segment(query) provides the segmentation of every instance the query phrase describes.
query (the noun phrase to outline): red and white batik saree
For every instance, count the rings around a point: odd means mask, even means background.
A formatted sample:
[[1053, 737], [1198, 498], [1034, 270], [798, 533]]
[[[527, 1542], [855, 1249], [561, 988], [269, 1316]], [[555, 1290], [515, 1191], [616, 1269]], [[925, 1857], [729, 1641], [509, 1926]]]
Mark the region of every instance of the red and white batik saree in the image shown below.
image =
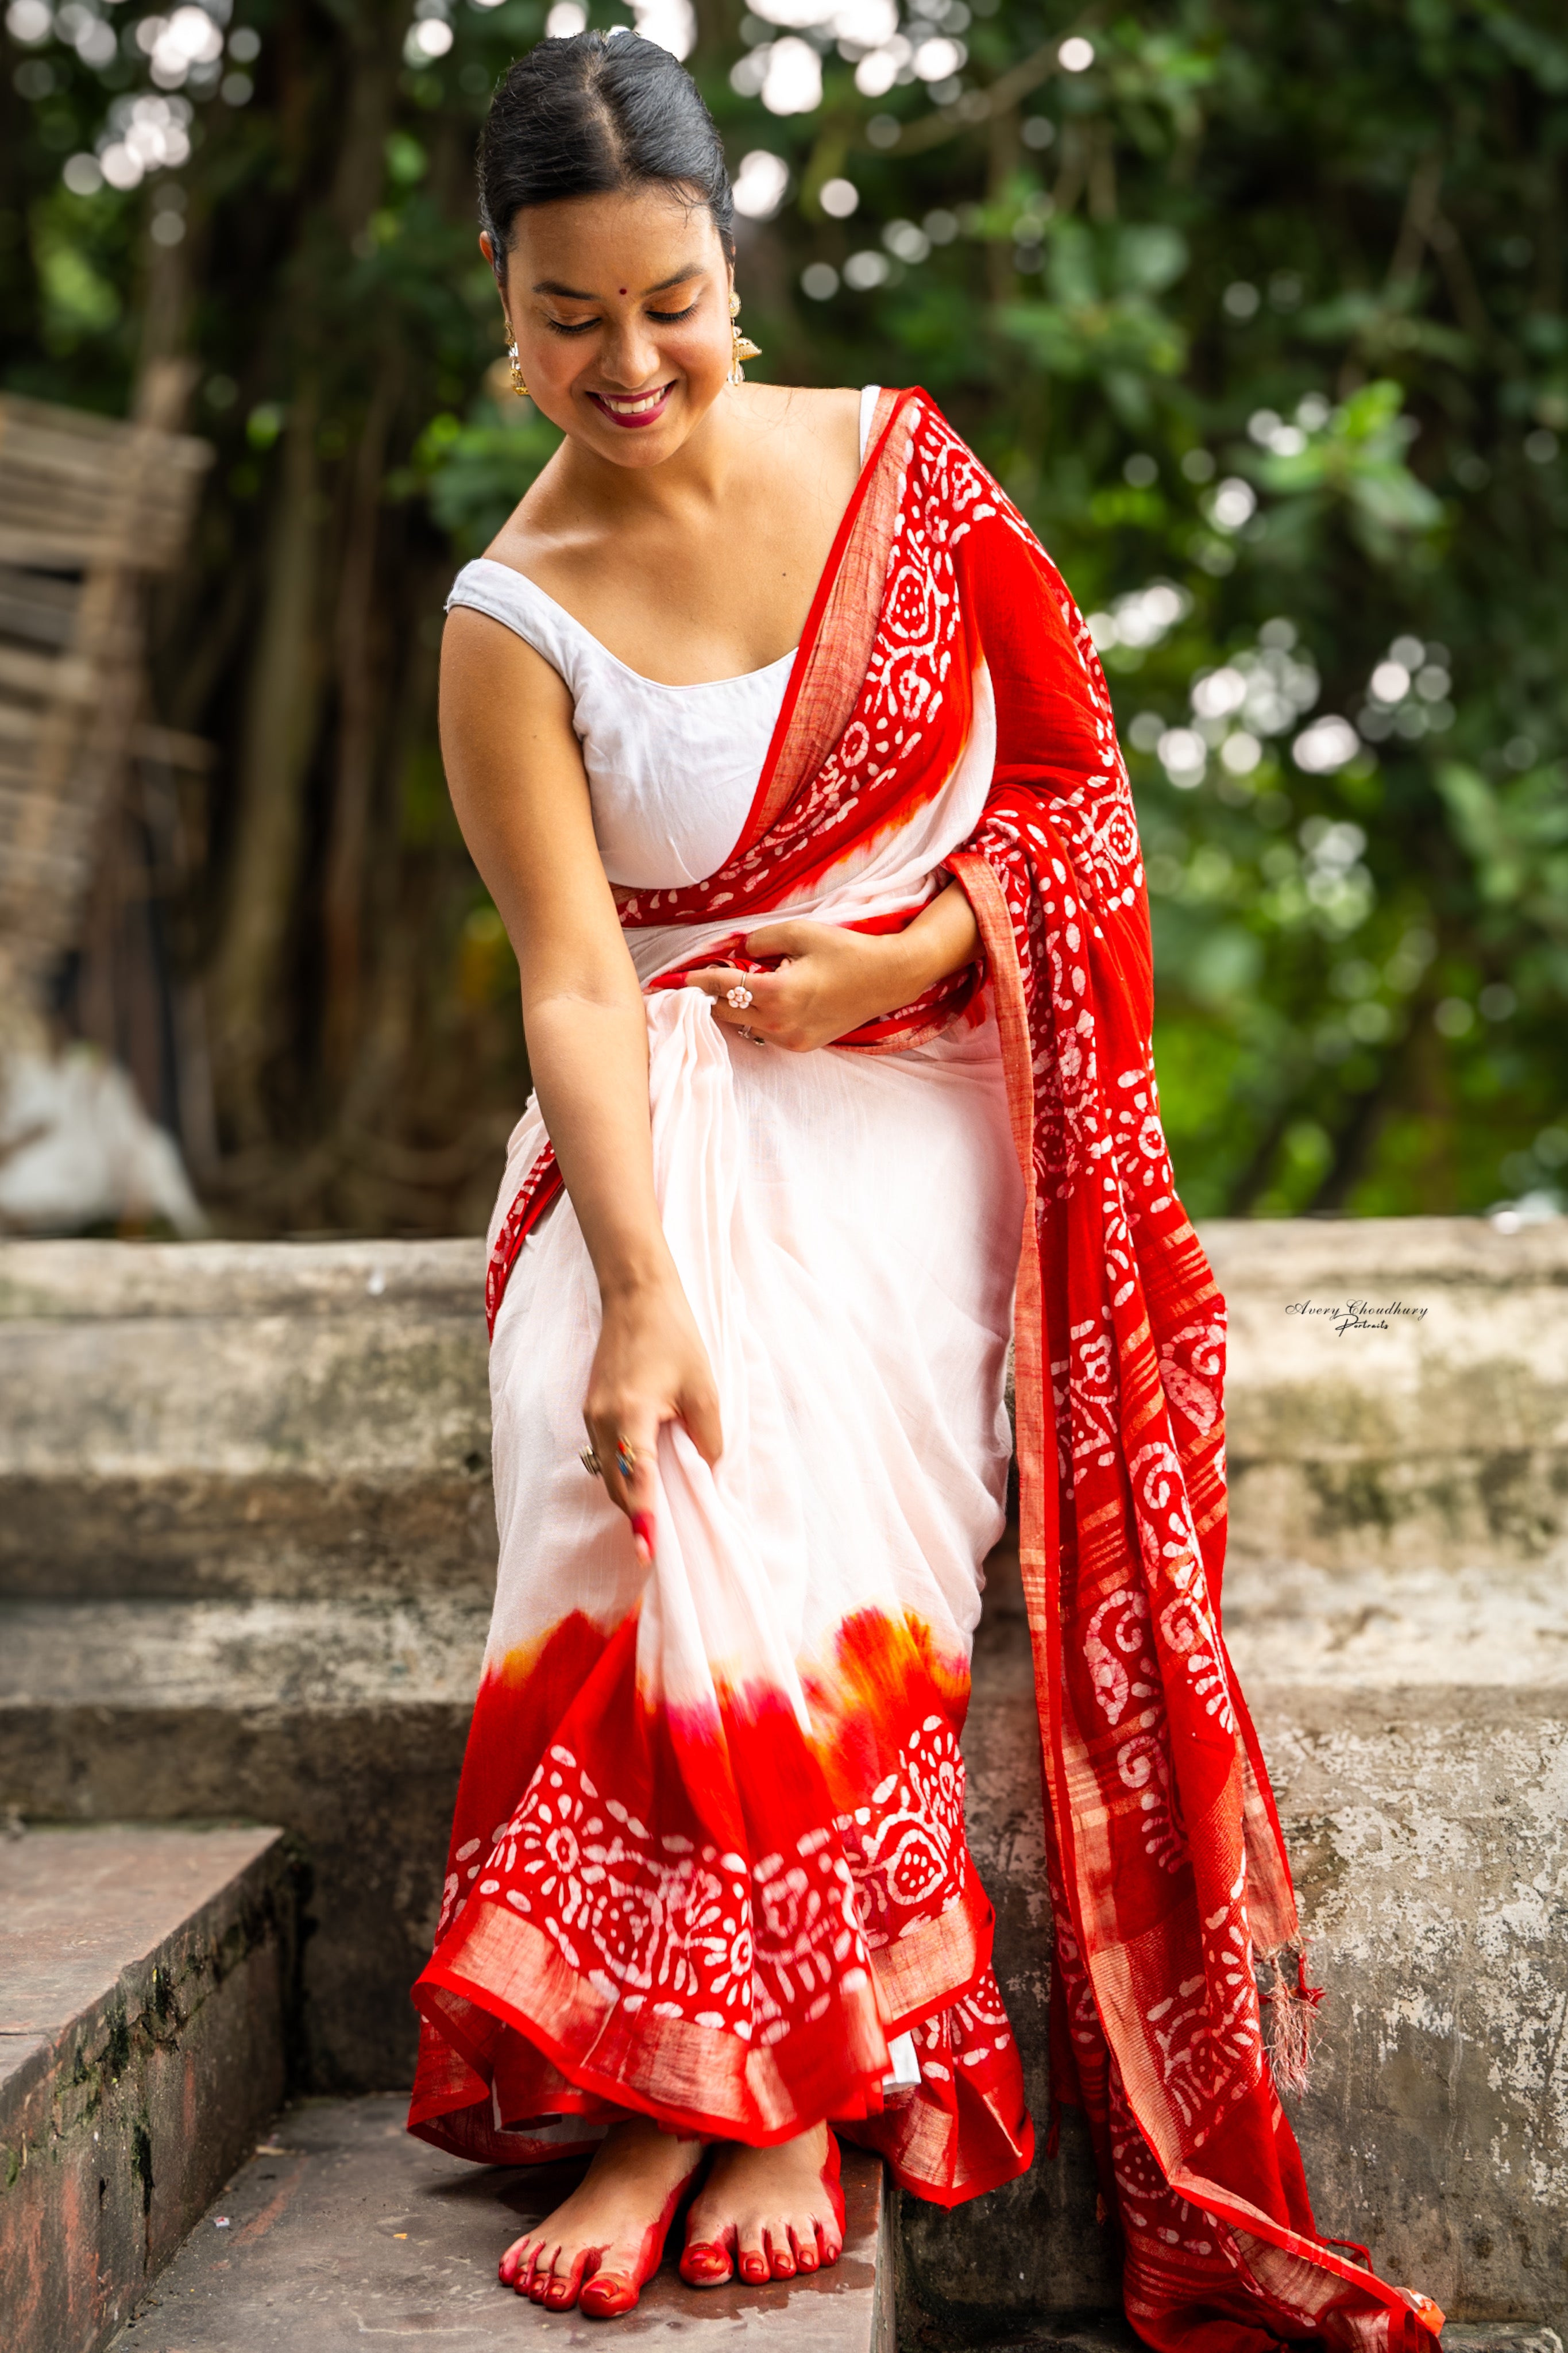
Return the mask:
[[[1266, 2047], [1257, 1968], [1284, 1955], [1297, 1933], [1291, 1885], [1262, 1760], [1221, 1640], [1223, 1303], [1173, 1190], [1153, 1090], [1148, 918], [1131, 796], [1093, 645], [1058, 576], [1022, 519], [922, 394], [884, 395], [859, 483], [820, 585], [748, 823], [726, 867], [700, 885], [627, 898], [621, 914], [648, 1001], [654, 1163], [665, 1229], [714, 1364], [727, 1442], [712, 1472], [677, 1428], [661, 1438], [658, 1557], [645, 1577], [625, 1525], [575, 1461], [597, 1310], [591, 1270], [534, 1106], [517, 1129], [492, 1236], [489, 1282], [501, 1569], [432, 1958], [415, 1992], [425, 2022], [412, 2128], [461, 2153], [504, 2162], [581, 2147], [617, 2112], [763, 2144], [827, 2116], [880, 2150], [915, 2193], [950, 2204], [1015, 2177], [1032, 2157], [1018, 2062], [990, 1968], [990, 1913], [963, 1842], [962, 1732], [980, 1560], [1001, 1529], [1007, 1440], [1001, 1382], [1015, 1293], [1022, 1561], [1034, 1642], [1055, 1932], [1054, 2091], [1086, 2108], [1124, 2244], [1128, 2316], [1153, 2346], [1258, 2353], [1283, 2339], [1419, 2353], [1441, 2316], [1319, 2237]], [[984, 962], [830, 1050], [794, 1057], [737, 1040], [679, 979], [784, 913], [876, 929], [905, 923], [952, 877], [975, 905]], [[919, 2089], [885, 2100], [891, 2044], [911, 2038]]]

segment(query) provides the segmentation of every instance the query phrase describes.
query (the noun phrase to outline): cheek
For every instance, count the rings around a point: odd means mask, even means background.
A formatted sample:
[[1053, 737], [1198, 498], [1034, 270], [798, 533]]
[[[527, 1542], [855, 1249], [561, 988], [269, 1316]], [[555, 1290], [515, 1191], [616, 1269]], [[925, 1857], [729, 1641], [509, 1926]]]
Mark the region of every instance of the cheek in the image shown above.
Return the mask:
[[678, 343], [667, 343], [662, 346], [666, 355], [682, 370], [693, 385], [715, 385], [721, 384], [731, 364], [732, 342], [726, 321], [722, 332], [717, 332], [710, 322], [680, 338]]

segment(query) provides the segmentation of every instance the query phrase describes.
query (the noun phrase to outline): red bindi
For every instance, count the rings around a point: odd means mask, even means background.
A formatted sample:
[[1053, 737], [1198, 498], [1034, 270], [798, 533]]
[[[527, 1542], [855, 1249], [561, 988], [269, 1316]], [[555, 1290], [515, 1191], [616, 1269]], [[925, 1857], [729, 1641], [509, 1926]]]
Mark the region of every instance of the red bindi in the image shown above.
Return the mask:
[[618, 290], [619, 294], [624, 297], [627, 291], [626, 288], [623, 287]]

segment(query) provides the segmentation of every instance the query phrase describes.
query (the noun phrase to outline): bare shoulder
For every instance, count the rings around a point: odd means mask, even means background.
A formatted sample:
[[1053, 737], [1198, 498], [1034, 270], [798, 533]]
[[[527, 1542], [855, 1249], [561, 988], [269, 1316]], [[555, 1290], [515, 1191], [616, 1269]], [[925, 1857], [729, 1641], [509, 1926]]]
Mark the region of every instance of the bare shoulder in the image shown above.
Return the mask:
[[585, 521], [582, 501], [573, 498], [563, 479], [566, 443], [563, 442], [545, 463], [484, 553], [488, 559], [504, 564], [543, 585], [538, 567], [548, 565], [552, 557], [595, 552], [602, 534]]
[[443, 632], [440, 659], [440, 694], [443, 726], [455, 720], [484, 730], [541, 727], [573, 738], [571, 692], [554, 667], [514, 630], [482, 611], [458, 604], [447, 614]]
[[858, 464], [860, 393], [849, 387], [826, 388], [749, 384], [743, 390], [748, 421], [757, 433], [806, 444], [831, 462], [850, 452]]

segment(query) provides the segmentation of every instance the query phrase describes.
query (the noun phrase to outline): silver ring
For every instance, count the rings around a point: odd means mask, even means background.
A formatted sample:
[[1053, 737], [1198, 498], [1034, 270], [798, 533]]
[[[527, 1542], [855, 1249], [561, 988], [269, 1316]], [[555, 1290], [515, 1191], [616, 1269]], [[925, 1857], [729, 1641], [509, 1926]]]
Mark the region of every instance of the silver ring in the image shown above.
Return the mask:
[[747, 1025], [737, 1025], [736, 1033], [739, 1037], [748, 1041], [761, 1045], [768, 1041]]
[[599, 1462], [595, 1451], [591, 1445], [580, 1450], [579, 1459], [589, 1474], [596, 1478], [602, 1477], [602, 1467]]
[[753, 993], [742, 984], [737, 984], [725, 992], [725, 1001], [734, 1009], [744, 1010], [753, 1003]]

